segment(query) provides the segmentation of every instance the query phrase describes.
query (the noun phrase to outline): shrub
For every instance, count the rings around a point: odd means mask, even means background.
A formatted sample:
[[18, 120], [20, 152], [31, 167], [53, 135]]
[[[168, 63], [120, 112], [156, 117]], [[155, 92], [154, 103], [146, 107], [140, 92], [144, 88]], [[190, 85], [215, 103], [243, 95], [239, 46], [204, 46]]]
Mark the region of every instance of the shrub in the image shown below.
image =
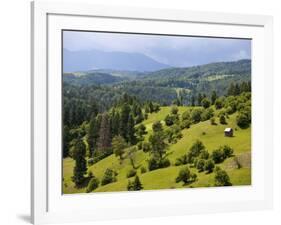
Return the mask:
[[138, 191], [143, 189], [141, 182], [138, 176], [135, 176], [134, 182], [133, 180], [131, 183], [130, 179], [128, 182], [127, 189], [129, 191]]
[[171, 114], [176, 115], [178, 112], [178, 107], [176, 106], [172, 106], [171, 110]]
[[174, 124], [178, 123], [179, 119], [179, 118], [177, 114], [171, 114], [173, 115], [168, 114], [165, 118], [164, 121], [165, 119], [165, 124], [168, 126], [174, 125]]
[[182, 128], [180, 129], [190, 128], [191, 122], [190, 120], [183, 120], [181, 123], [180, 127]]
[[205, 109], [209, 107], [210, 107], [211, 103], [209, 99], [207, 98], [203, 98], [201, 102], [201, 104]]
[[117, 178], [116, 180], [116, 173], [111, 169], [106, 169], [106, 170], [102, 179], [101, 185], [105, 185], [113, 182], [116, 182]]
[[197, 163], [196, 167], [199, 172], [205, 171], [204, 170], [205, 164], [205, 160], [203, 159], [199, 159], [197, 162]]
[[181, 165], [185, 165], [189, 163], [189, 159], [187, 155], [186, 154], [182, 156], [181, 157], [176, 159], [175, 165], [177, 166]]
[[127, 174], [127, 178], [129, 178], [135, 176], [137, 174], [136, 170], [132, 169], [130, 170], [129, 170]]
[[163, 130], [163, 127], [161, 122], [159, 121], [157, 121], [152, 124], [152, 128], [153, 132], [158, 132]]
[[216, 125], [216, 122], [214, 117], [213, 117], [209, 119], [211, 120], [210, 121], [211, 125]]
[[234, 151], [230, 146], [226, 145], [225, 145], [222, 147], [225, 158], [231, 157], [232, 156]]
[[223, 152], [222, 148], [220, 148], [215, 150], [214, 150], [211, 155], [211, 157], [215, 163], [219, 163], [223, 162], [225, 158], [224, 151]]
[[230, 181], [230, 179], [226, 171], [225, 171], [218, 167], [216, 167], [215, 172], [215, 186], [230, 186], [232, 185]]
[[192, 157], [198, 157], [200, 153], [204, 150], [205, 150], [205, 146], [203, 144], [200, 140], [197, 140], [191, 147], [189, 150], [189, 153], [188, 154]]
[[201, 117], [201, 121], [205, 121], [210, 119], [210, 118], [214, 116], [214, 112], [213, 109], [209, 108], [207, 109], [206, 109], [202, 112]]
[[86, 191], [87, 193], [91, 192], [97, 188], [98, 188], [99, 184], [99, 182], [98, 178], [94, 177], [92, 178], [91, 179], [88, 184]]
[[193, 109], [191, 113], [191, 119], [193, 123], [197, 123], [201, 121], [201, 117], [202, 109], [196, 109], [198, 108], [194, 109]]
[[240, 113], [242, 112], [238, 113], [237, 118], [236, 116], [237, 125], [241, 128], [245, 128], [249, 127], [249, 125], [251, 121], [245, 113]]
[[192, 174], [188, 167], [183, 167], [185, 168], [182, 168], [179, 172], [178, 176], [176, 178], [176, 182], [178, 183], [182, 181], [185, 183], [183, 184], [186, 184], [194, 181], [194, 179], [196, 179], [195, 175], [193, 175], [193, 172]]
[[160, 160], [158, 167], [161, 168], [165, 168], [170, 166], [171, 164], [168, 158], [163, 158], [165, 159]]
[[148, 167], [149, 171], [155, 170], [158, 169], [158, 164], [156, 159], [154, 158], [152, 158], [148, 160]]
[[216, 99], [215, 104], [215, 108], [217, 109], [221, 109], [223, 106], [223, 100], [221, 98], [217, 98], [219, 99]]
[[224, 115], [221, 115], [219, 119], [221, 124], [227, 124], [226, 121], [226, 119]]
[[209, 152], [206, 150], [202, 150], [200, 154], [199, 155], [200, 160], [201, 159], [205, 159], [205, 160], [209, 158]]
[[191, 117], [190, 112], [188, 109], [187, 111], [186, 111], [182, 114], [182, 118], [183, 122], [185, 120], [190, 120]]
[[142, 166], [141, 168], [141, 172], [142, 174], [147, 172], [146, 168]]
[[206, 161], [204, 166], [204, 170], [208, 172], [209, 173], [213, 172], [213, 170], [215, 166], [214, 161], [210, 159]]

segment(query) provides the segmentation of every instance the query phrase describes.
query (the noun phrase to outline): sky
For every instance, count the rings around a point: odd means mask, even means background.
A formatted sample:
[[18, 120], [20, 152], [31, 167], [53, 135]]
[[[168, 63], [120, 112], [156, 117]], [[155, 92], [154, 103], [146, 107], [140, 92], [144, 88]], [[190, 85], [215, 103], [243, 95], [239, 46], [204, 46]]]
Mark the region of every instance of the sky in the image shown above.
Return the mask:
[[141, 53], [159, 62], [175, 67], [184, 67], [222, 61], [234, 61], [242, 59], [251, 59], [251, 40], [243, 39], [216, 38], [202, 37], [176, 36], [152, 35], [135, 34], [113, 33], [89, 32], [71, 31], [64, 31], [63, 40], [63, 47], [71, 51], [99, 50], [109, 52], [118, 52]]

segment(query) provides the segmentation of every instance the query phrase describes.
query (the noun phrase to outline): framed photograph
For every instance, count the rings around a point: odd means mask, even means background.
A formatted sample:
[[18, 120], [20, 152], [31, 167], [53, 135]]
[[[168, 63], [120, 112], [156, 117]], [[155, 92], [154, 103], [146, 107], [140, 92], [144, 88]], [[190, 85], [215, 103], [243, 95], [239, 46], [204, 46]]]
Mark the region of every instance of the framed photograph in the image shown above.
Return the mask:
[[273, 119], [272, 20], [270, 16], [245, 15], [142, 8], [113, 7], [70, 3], [54, 3], [38, 1], [32, 3], [32, 174], [32, 218], [33, 224], [126, 218], [180, 215], [199, 213], [265, 209], [272, 208]]

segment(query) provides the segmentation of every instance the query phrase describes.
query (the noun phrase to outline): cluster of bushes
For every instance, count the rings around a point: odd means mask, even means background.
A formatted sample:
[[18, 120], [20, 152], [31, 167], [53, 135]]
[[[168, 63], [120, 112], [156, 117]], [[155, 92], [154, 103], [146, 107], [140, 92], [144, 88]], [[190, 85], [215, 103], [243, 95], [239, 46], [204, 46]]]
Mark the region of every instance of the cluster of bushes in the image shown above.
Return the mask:
[[149, 159], [148, 162], [148, 167], [149, 171], [155, 170], [157, 169], [169, 167], [171, 164], [168, 158], [159, 159], [159, 161], [157, 158], [153, 157]]
[[226, 158], [230, 157], [233, 155], [234, 151], [231, 147], [227, 146], [228, 145], [221, 146], [217, 149], [215, 149], [210, 155], [209, 153], [205, 148], [205, 147], [201, 141], [197, 140], [190, 148], [188, 153], [176, 159], [175, 165], [178, 166], [183, 165], [190, 164], [194, 167], [200, 172], [207, 171], [205, 172], [209, 173], [213, 172], [215, 165], [215, 164], [223, 162]]
[[232, 156], [234, 152], [234, 150], [230, 147], [226, 145], [222, 146], [218, 147], [220, 148], [214, 150], [211, 155], [212, 160], [216, 163], [220, 163], [224, 161], [227, 158]]
[[244, 92], [239, 95], [235, 96], [232, 95], [227, 97], [221, 97], [216, 100], [215, 105], [216, 109], [222, 109], [222, 110], [219, 115], [220, 123], [222, 124], [226, 124], [226, 117], [236, 112], [238, 113], [236, 117], [236, 121], [237, 125], [241, 128], [248, 128], [251, 123], [251, 93], [249, 92]]

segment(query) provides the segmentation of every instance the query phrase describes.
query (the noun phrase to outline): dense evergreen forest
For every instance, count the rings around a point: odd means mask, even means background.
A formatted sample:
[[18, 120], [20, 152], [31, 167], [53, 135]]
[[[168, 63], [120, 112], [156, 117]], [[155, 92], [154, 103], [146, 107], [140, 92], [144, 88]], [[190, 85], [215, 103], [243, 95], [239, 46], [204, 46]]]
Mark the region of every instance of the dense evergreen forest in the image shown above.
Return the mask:
[[[203, 129], [208, 120], [208, 126], [218, 134], [223, 132], [223, 128], [231, 126], [238, 134], [242, 134], [240, 141], [247, 138], [247, 147], [240, 152], [249, 152], [251, 116], [251, 60], [242, 60], [233, 62], [216, 63], [187, 68], [172, 68], [146, 73], [126, 72], [123, 77], [121, 71], [90, 71], [83, 74], [63, 74], [63, 148], [64, 166], [69, 163], [68, 170], [64, 167], [64, 193], [100, 191], [106, 191], [131, 190], [166, 188], [178, 187], [180, 183], [187, 185], [207, 186], [211, 184], [202, 184], [197, 182], [204, 179], [197, 174], [205, 171], [209, 180], [209, 174], [214, 174], [214, 186], [225, 186], [232, 185], [232, 178], [220, 164], [229, 159], [239, 169], [244, 166], [245, 156], [236, 156], [235, 145], [237, 140], [233, 137], [234, 142], [227, 145], [229, 139], [220, 142], [216, 135], [213, 139], [218, 141], [214, 149], [208, 151], [211, 136], [206, 140], [206, 146], [202, 140], [208, 137], [208, 131], [203, 131], [196, 136], [195, 131], [190, 134], [185, 133], [197, 129]], [[177, 168], [172, 184], [176, 186], [151, 187], [147, 177], [149, 172], [156, 171], [164, 172], [169, 167]], [[189, 135], [195, 137], [181, 148], [191, 147], [185, 154], [180, 155], [177, 145]], [[249, 169], [245, 170], [241, 169], [239, 173], [249, 173]], [[156, 183], [160, 173], [154, 177]], [[248, 179], [242, 184], [250, 184]], [[114, 182], [117, 186], [110, 188]]]

